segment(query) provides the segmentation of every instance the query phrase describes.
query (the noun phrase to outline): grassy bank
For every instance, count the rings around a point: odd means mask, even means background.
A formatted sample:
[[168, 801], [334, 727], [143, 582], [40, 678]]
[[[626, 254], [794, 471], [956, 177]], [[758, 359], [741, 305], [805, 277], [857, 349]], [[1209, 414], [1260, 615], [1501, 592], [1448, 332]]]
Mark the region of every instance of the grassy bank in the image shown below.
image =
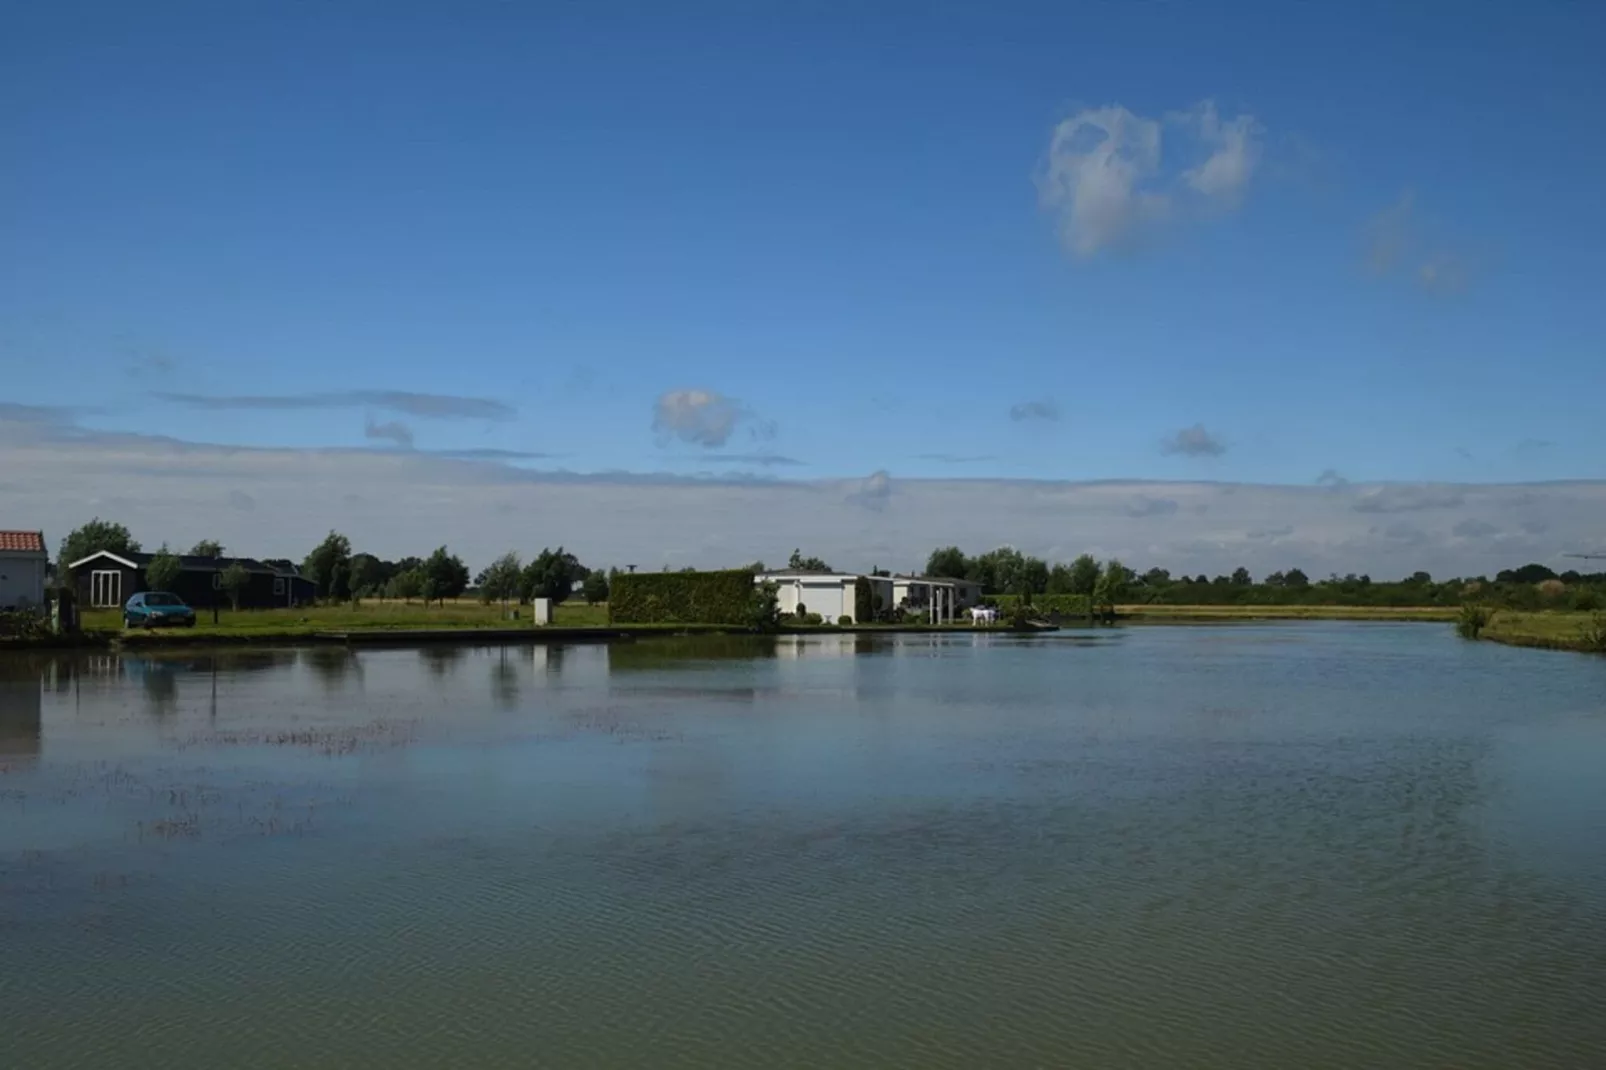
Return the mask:
[[1453, 621], [1459, 611], [1454, 607], [1402, 607], [1277, 605], [1263, 606], [1212, 605], [1185, 606], [1141, 604], [1119, 606], [1117, 612], [1124, 620], [1140, 623], [1276, 620], [1392, 621]]
[[1479, 638], [1509, 645], [1606, 654], [1606, 615], [1580, 612], [1554, 611], [1531, 612], [1500, 610], [1494, 612], [1479, 634]]
[[[510, 621], [500, 604], [486, 605], [476, 601], [453, 601], [427, 606], [417, 602], [366, 600], [357, 605], [343, 604], [264, 610], [221, 610], [216, 625], [209, 609], [198, 610], [195, 628], [177, 630], [183, 636], [228, 636], [248, 639], [272, 636], [294, 636], [328, 632], [356, 632], [380, 630], [511, 629], [531, 626], [529, 606], [516, 607], [521, 618]], [[607, 625], [607, 605], [563, 604], [554, 608], [553, 626], [566, 628], [599, 627]], [[82, 626], [87, 633], [122, 633], [119, 610], [93, 610], [82, 613]], [[148, 635], [153, 642], [174, 634], [172, 630], [140, 631], [131, 634], [142, 642]]]

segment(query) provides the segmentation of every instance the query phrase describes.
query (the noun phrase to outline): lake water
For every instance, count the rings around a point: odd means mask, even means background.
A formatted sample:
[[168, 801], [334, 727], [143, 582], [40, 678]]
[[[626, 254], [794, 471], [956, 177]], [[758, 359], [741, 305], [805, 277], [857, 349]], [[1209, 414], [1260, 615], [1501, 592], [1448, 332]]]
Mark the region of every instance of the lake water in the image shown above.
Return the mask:
[[1049, 636], [658, 640], [611, 646], [267, 651], [149, 657], [0, 658], [0, 1068], [853, 1067], [1588, 1068], [1606, 1063], [1606, 659], [1462, 642], [1437, 625], [1292, 624], [1119, 630]]

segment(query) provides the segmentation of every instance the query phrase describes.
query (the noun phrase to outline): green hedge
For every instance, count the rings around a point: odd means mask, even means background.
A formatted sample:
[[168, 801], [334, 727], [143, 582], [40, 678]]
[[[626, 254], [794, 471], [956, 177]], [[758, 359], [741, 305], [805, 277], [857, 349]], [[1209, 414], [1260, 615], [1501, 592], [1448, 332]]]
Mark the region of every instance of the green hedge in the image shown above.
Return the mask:
[[622, 574], [617, 576], [610, 592], [609, 607], [610, 622], [622, 624], [693, 624], [748, 625], [752, 623], [756, 593], [753, 573], [747, 570]]

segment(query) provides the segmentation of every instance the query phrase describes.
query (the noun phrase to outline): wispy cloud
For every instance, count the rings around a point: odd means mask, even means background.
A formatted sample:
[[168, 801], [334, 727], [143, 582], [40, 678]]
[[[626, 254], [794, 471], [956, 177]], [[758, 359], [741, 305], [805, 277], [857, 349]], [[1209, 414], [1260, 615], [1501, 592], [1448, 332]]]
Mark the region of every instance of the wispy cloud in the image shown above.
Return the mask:
[[[1242, 565], [1257, 573], [1297, 566], [1312, 575], [1354, 572], [1394, 578], [1424, 568], [1439, 576], [1488, 574], [1534, 560], [1567, 568], [1561, 550], [1597, 546], [1606, 527], [1606, 482], [1432, 485], [1426, 498], [1381, 485], [1357, 484], [1338, 494], [1323, 487], [1140, 481], [1083, 482], [942, 478], [777, 479], [772, 474], [703, 476], [622, 472], [580, 473], [438, 456], [426, 450], [256, 448], [3, 422], [5, 471], [0, 477], [0, 516], [26, 517], [28, 526], [65, 533], [97, 514], [125, 523], [147, 544], [187, 544], [204, 533], [253, 556], [301, 558], [337, 523], [358, 547], [392, 558], [425, 552], [445, 542], [477, 568], [507, 549], [509, 532], [539, 530], [543, 541], [575, 547], [587, 560], [711, 566], [737, 564], [799, 545], [843, 567], [917, 566], [935, 545], [956, 544], [974, 551], [1008, 541], [1027, 553], [1063, 560], [1082, 552], [1189, 573], [1220, 574]], [[1177, 502], [1176, 520], [1128, 516], [1127, 507], [1140, 498]], [[1374, 493], [1409, 497], [1385, 502], [1399, 517], [1352, 507]], [[1503, 529], [1481, 538], [1454, 533], [1469, 519]]]
[[45, 406], [0, 402], [0, 420], [20, 424], [45, 425], [67, 425], [72, 423], [82, 411], [73, 407], [59, 406]]
[[275, 411], [354, 408], [367, 408], [399, 413], [419, 418], [510, 420], [518, 414], [511, 405], [493, 399], [398, 391], [351, 390], [285, 395], [240, 395], [224, 396], [169, 392], [154, 392], [152, 396], [160, 400], [193, 408], [217, 411], [234, 410], [264, 410]]
[[1397, 521], [1379, 529], [1374, 527], [1368, 530], [1370, 534], [1379, 535], [1384, 539], [1413, 546], [1421, 545], [1427, 543], [1431, 537], [1428, 532], [1414, 525], [1401, 521]]
[[1220, 438], [1210, 432], [1200, 423], [1182, 429], [1167, 437], [1162, 443], [1162, 453], [1195, 457], [1207, 457], [1218, 456], [1226, 452], [1227, 446]]
[[1355, 512], [1385, 514], [1457, 508], [1464, 502], [1464, 493], [1454, 486], [1395, 484], [1382, 486], [1365, 492], [1356, 499], [1352, 507]]
[[[1061, 239], [1070, 251], [1082, 258], [1130, 240], [1149, 227], [1196, 210], [1212, 212], [1238, 205], [1251, 181], [1261, 157], [1262, 128], [1251, 115], [1222, 119], [1214, 103], [1207, 100], [1185, 111], [1173, 112], [1162, 120], [1140, 116], [1117, 104], [1081, 110], [1056, 125], [1037, 184], [1041, 205], [1055, 216]], [[1194, 164], [1167, 171], [1164, 144], [1169, 129], [1175, 157]]]
[[1452, 533], [1455, 537], [1476, 539], [1500, 534], [1502, 529], [1498, 526], [1483, 520], [1474, 518], [1470, 518], [1457, 522], [1452, 528]]
[[1364, 228], [1365, 262], [1369, 270], [1380, 276], [1396, 275], [1407, 278], [1423, 290], [1435, 293], [1452, 293], [1464, 288], [1470, 277], [1473, 263], [1465, 254], [1452, 249], [1420, 220], [1414, 191], [1405, 190], [1395, 202], [1372, 217]]
[[380, 423], [371, 419], [366, 422], [364, 431], [365, 437], [370, 440], [388, 441], [401, 448], [410, 449], [414, 447], [414, 434], [411, 428], [399, 420]]
[[471, 460], [525, 460], [555, 457], [556, 455], [546, 453], [496, 448], [480, 447], [459, 449], [440, 449], [424, 451], [432, 456], [450, 459]]
[[958, 465], [993, 461], [997, 458], [992, 455], [963, 455], [947, 453], [925, 453], [916, 455], [916, 459], [945, 464]]
[[706, 453], [683, 457], [672, 457], [668, 459], [675, 462], [686, 462], [702, 464], [710, 462], [718, 462], [743, 466], [774, 467], [790, 467], [803, 466], [805, 462], [788, 456], [766, 453], [739, 454], [735, 453]]
[[1178, 510], [1180, 504], [1174, 499], [1153, 497], [1146, 495], [1138, 495], [1127, 504], [1124, 511], [1127, 516], [1135, 518], [1167, 516], [1175, 514]]
[[1334, 469], [1328, 468], [1319, 474], [1314, 481], [1316, 485], [1336, 489], [1348, 486], [1350, 481]]
[[172, 373], [176, 367], [176, 361], [165, 353], [143, 350], [131, 352], [125, 371], [133, 379], [159, 379]]
[[1010, 419], [1015, 422], [1043, 421], [1056, 423], [1061, 417], [1061, 412], [1057, 402], [1045, 399], [1023, 402], [1013, 405], [1009, 412]]

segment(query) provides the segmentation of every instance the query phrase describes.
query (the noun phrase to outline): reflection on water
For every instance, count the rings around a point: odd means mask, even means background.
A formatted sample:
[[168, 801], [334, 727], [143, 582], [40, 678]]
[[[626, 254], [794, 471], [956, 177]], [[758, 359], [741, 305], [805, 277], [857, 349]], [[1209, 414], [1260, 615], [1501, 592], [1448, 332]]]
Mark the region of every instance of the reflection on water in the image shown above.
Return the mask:
[[339, 646], [313, 646], [300, 652], [300, 659], [327, 690], [338, 691], [351, 684], [361, 686], [361, 662], [356, 653], [347, 647]]
[[418, 651], [418, 657], [433, 678], [440, 680], [444, 680], [452, 676], [456, 671], [465, 654], [464, 648], [453, 645], [440, 644], [421, 647]]
[[715, 1067], [1596, 1067], [1606, 1046], [1606, 851], [1606, 661], [1461, 643], [1441, 626], [1158, 627], [1034, 636], [857, 636], [669, 638], [610, 646], [247, 651], [176, 657], [0, 658], [0, 1066]]
[[0, 769], [40, 755], [42, 737], [41, 716], [45, 669], [43, 661], [21, 657], [10, 658], [0, 655]]

